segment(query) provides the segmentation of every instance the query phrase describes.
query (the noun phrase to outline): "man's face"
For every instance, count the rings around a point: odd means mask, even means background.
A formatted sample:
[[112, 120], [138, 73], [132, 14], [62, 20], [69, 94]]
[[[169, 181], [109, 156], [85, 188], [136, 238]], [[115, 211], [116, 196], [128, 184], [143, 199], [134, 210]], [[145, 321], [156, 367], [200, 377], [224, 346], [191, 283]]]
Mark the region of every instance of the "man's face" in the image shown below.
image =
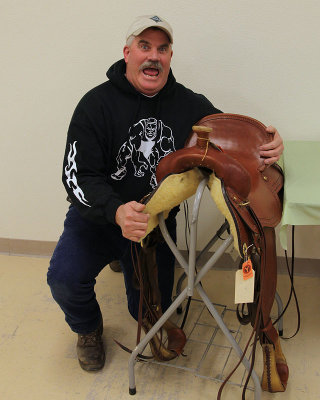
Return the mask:
[[169, 38], [162, 30], [155, 30], [150, 28], [143, 31], [140, 35], [135, 38], [130, 46], [125, 45], [123, 52], [126, 64], [126, 76], [130, 83], [140, 92], [150, 96], [155, 94], [161, 90], [167, 82], [172, 54]]

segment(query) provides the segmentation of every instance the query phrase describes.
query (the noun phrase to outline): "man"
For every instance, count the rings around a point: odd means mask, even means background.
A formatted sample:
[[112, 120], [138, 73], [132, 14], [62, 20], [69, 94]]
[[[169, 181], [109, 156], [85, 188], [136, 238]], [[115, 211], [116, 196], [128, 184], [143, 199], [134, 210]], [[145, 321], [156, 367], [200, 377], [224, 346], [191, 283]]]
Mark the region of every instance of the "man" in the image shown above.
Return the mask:
[[[135, 319], [138, 313], [139, 293], [132, 285], [133, 270], [130, 249], [130, 241], [138, 242], [146, 232], [148, 215], [143, 213], [145, 206], [137, 202], [155, 187], [155, 167], [164, 156], [183, 147], [192, 125], [205, 116], [220, 112], [203, 96], [195, 93], [176, 82], [170, 67], [173, 39], [171, 26], [159, 16], [139, 16], [129, 28], [123, 52], [124, 58], [111, 66], [107, 73], [108, 81], [88, 92], [81, 100], [75, 110], [69, 128], [63, 170], [63, 181], [71, 203], [65, 222], [64, 229], [50, 263], [48, 280], [53, 296], [65, 314], [66, 321], [74, 332], [78, 334], [77, 350], [80, 366], [86, 370], [97, 370], [103, 368], [105, 357], [101, 336], [103, 328], [102, 316], [94, 292], [95, 279], [103, 268], [113, 260], [120, 260], [124, 274], [129, 311]], [[159, 285], [162, 297], [162, 310], [166, 310], [171, 303], [174, 268], [174, 258], [166, 244], [160, 243], [157, 248], [157, 260], [159, 267]], [[270, 164], [278, 160], [283, 148], [282, 140], [275, 128], [269, 126], [268, 131], [275, 133], [274, 140], [261, 148], [261, 155], [266, 157], [265, 163]], [[169, 232], [175, 237], [175, 211], [170, 214], [166, 222]]]

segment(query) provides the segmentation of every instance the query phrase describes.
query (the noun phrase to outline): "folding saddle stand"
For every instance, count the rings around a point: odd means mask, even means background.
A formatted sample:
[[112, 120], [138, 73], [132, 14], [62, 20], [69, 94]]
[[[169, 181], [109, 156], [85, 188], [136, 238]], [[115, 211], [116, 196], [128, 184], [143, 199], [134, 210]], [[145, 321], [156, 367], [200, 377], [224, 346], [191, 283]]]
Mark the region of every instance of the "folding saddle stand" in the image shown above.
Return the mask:
[[[167, 230], [164, 220], [163, 213], [159, 214], [159, 225], [164, 238], [179, 263], [184, 270], [188, 281], [186, 287], [180, 292], [183, 278], [179, 280], [177, 288], [177, 296], [171, 305], [135, 348], [130, 356], [128, 368], [129, 378], [129, 393], [132, 395], [136, 394], [136, 390], [134, 368], [138, 354], [142, 353], [149, 342], [171, 315], [181, 307], [182, 302], [190, 296], [193, 296], [194, 290], [196, 289], [204, 304], [214, 319], [224, 335], [240, 359], [243, 354], [243, 352], [204, 290], [200, 282], [233, 242], [233, 238], [230, 234], [205, 264], [197, 274], [196, 271], [196, 261], [197, 223], [201, 200], [208, 181], [206, 176], [199, 184], [195, 195], [190, 225], [190, 241], [189, 258], [188, 263], [184, 258], [174, 243]], [[254, 383], [254, 400], [260, 400], [262, 391], [259, 377], [253, 369], [251, 376]], [[280, 298], [276, 293], [276, 299], [278, 307], [278, 316], [282, 311], [282, 303]], [[246, 357], [243, 357], [242, 363], [248, 372], [250, 369], [250, 363]], [[209, 249], [216, 240], [216, 235], [208, 244], [201, 253]], [[282, 321], [280, 318], [278, 325], [280, 336], [282, 333]], [[227, 229], [228, 225], [226, 222], [220, 229], [220, 234]]]

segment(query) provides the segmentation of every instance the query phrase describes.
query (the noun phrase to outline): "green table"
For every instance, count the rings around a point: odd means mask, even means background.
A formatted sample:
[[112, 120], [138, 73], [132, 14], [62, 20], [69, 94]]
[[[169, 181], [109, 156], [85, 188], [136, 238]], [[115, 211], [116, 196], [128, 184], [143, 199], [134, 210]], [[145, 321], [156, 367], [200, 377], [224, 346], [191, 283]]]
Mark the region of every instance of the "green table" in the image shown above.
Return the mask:
[[283, 248], [287, 250], [287, 225], [320, 225], [320, 141], [286, 141], [284, 144], [285, 148], [283, 155], [283, 167], [285, 176], [283, 213], [281, 222], [280, 235], [280, 242]]

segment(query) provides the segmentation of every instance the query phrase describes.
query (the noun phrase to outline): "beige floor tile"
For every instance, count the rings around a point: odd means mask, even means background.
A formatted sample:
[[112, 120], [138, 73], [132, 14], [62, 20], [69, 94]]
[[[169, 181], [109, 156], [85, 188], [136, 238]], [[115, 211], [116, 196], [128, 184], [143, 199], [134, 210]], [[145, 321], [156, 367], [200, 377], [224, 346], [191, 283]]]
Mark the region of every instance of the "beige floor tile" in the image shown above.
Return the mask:
[[[106, 267], [97, 280], [96, 292], [103, 312], [105, 333], [104, 338], [107, 348], [106, 366], [99, 373], [86, 373], [79, 368], [75, 349], [76, 335], [70, 331], [64, 321], [64, 316], [53, 300], [46, 282], [46, 273], [49, 260], [45, 258], [21, 257], [0, 255], [0, 360], [0, 400], [119, 400], [126, 399], [149, 400], [215, 399], [221, 383], [195, 376], [193, 371], [155, 364], [137, 363], [135, 368], [137, 392], [135, 397], [128, 395], [128, 376], [127, 372], [128, 354], [124, 352], [114, 343], [113, 337], [129, 347], [135, 346], [136, 324], [128, 314], [122, 274], [113, 272]], [[320, 400], [320, 349], [318, 338], [320, 326], [320, 309], [319, 278], [297, 276], [295, 282], [301, 309], [301, 330], [296, 337], [288, 341], [282, 341], [282, 346], [290, 367], [290, 377], [287, 391], [282, 394], [263, 394], [262, 399]], [[234, 271], [211, 271], [202, 283], [213, 301], [233, 309], [233, 285]], [[193, 301], [193, 308], [185, 330], [192, 339], [209, 342], [217, 324], [204, 311], [198, 320], [202, 325], [193, 330], [201, 305]], [[206, 357], [197, 373], [205, 372], [216, 378], [219, 374], [224, 355], [228, 350], [224, 349], [224, 339], [218, 331], [215, 337], [217, 347], [211, 346]], [[191, 339], [186, 347], [186, 357], [171, 362], [185, 368], [196, 369], [206, 344], [194, 344]], [[296, 326], [296, 309], [291, 305], [284, 319], [285, 335], [293, 333]], [[241, 399], [241, 389], [234, 385], [227, 385], [221, 399]], [[288, 277], [280, 275], [277, 289], [285, 301], [289, 292]], [[226, 320], [232, 329], [237, 329], [239, 325], [233, 312], [225, 314]], [[236, 359], [232, 353], [225, 368], [231, 368]], [[247, 400], [254, 399], [253, 391], [248, 391]], [[241, 379], [242, 373], [238, 370], [234, 380]]]

